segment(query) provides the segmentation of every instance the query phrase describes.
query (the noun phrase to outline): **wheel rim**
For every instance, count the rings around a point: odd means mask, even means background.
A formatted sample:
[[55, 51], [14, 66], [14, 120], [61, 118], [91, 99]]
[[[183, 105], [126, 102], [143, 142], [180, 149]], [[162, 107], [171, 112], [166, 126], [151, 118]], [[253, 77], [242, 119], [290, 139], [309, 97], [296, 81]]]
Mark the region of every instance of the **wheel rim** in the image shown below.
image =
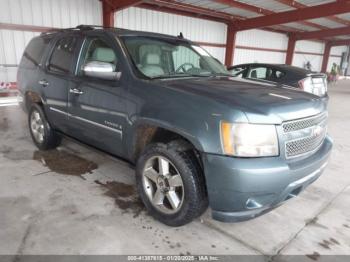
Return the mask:
[[172, 162], [168, 159], [162, 156], [154, 156], [147, 161], [142, 174], [142, 178], [143, 186], [144, 190], [152, 205], [156, 208], [163, 213], [168, 214], [172, 214], [177, 212], [181, 207], [184, 201], [184, 187], [182, 179], [180, 174]]
[[44, 124], [39, 112], [35, 110], [32, 113], [30, 120], [30, 127], [34, 138], [38, 143], [42, 143], [44, 139]]

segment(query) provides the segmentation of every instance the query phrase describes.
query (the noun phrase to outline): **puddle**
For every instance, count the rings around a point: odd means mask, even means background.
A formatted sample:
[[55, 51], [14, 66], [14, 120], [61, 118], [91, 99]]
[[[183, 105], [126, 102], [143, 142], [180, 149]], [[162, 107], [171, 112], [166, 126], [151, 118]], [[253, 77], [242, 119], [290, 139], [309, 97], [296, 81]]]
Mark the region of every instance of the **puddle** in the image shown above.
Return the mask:
[[8, 118], [4, 117], [0, 120], [0, 131], [4, 131], [5, 133], [9, 128], [9, 123]]
[[332, 238], [328, 239], [334, 244], [339, 245], [341, 244], [336, 240], [337, 239]]
[[314, 252], [313, 254], [306, 255], [306, 257], [310, 258], [312, 260], [316, 261], [320, 258], [320, 254], [318, 252]]
[[333, 238], [329, 238], [329, 240], [322, 240], [324, 241], [317, 243], [321, 246], [326, 249], [331, 249], [331, 246], [334, 245], [340, 245], [340, 244], [337, 240]]
[[108, 191], [104, 195], [114, 198], [116, 204], [122, 211], [127, 213], [129, 212], [133, 213], [133, 217], [135, 218], [139, 216], [141, 212], [145, 209], [143, 203], [139, 198], [135, 186], [126, 184], [121, 182], [113, 181], [106, 182], [106, 184], [101, 183], [100, 181], [97, 180], [94, 182], [108, 189]]
[[0, 153], [2, 153], [4, 157], [10, 160], [18, 161], [19, 160], [31, 160], [33, 155], [33, 151], [31, 150], [26, 150], [16, 151], [11, 147], [4, 145], [5, 146], [0, 146]]
[[8, 154], [13, 151], [13, 148], [5, 145], [1, 145], [3, 146], [0, 146], [0, 153], [3, 153], [4, 155]]
[[54, 149], [55, 150], [41, 151], [37, 150], [33, 152], [32, 150], [25, 150], [17, 151], [10, 147], [6, 146], [2, 146], [0, 149], [0, 153], [3, 154], [5, 158], [16, 161], [21, 160], [36, 160], [40, 162], [47, 167], [52, 171], [61, 174], [67, 175], [80, 176], [87, 173], [90, 173], [99, 166], [93, 162], [73, 154], [67, 151]]
[[4, 157], [8, 159], [16, 161], [21, 160], [31, 160], [33, 155], [33, 151], [29, 150], [25, 150], [21, 151], [9, 151], [8, 153], [4, 153]]
[[323, 240], [323, 242], [321, 242], [317, 243], [324, 248], [326, 249], [330, 249], [331, 242], [330, 242], [327, 240]]
[[67, 175], [80, 176], [86, 173], [90, 173], [99, 166], [93, 162], [78, 156], [67, 152], [69, 151], [53, 149], [55, 150], [43, 151], [35, 151], [32, 156], [32, 159], [42, 162], [46, 166], [52, 171], [61, 174]]

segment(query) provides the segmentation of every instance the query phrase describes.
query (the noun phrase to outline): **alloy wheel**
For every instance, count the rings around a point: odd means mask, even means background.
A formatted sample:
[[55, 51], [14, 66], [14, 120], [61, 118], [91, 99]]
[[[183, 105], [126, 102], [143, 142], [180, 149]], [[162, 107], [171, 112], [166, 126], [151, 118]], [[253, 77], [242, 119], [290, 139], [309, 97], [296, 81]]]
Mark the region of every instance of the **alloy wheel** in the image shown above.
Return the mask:
[[162, 156], [155, 156], [147, 160], [142, 175], [142, 179], [144, 190], [152, 205], [160, 211], [166, 214], [172, 214], [177, 212], [181, 207], [184, 201], [184, 185], [180, 174], [172, 162], [168, 159]]
[[36, 142], [41, 143], [43, 142], [45, 133], [44, 128], [44, 124], [39, 112], [35, 110], [32, 113], [30, 120], [30, 126], [33, 136], [36, 141]]

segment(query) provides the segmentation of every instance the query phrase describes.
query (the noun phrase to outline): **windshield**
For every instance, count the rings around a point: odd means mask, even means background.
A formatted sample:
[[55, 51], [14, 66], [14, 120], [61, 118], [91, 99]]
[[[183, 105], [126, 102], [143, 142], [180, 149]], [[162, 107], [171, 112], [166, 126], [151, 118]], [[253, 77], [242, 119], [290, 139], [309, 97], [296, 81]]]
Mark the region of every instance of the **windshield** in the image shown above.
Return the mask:
[[128, 52], [137, 70], [149, 78], [155, 79], [158, 78], [166, 78], [194, 76], [201, 77], [223, 75], [232, 76], [220, 62], [199, 46], [191, 44], [182, 40], [164, 39], [148, 37], [127, 36], [122, 38]]

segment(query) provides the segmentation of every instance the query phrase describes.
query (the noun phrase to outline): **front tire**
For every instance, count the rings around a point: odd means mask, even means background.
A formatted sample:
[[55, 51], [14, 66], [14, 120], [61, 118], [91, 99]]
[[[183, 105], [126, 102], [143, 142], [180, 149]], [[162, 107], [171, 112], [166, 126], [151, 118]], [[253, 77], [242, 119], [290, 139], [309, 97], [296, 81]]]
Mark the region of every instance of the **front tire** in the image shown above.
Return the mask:
[[32, 104], [32, 105], [29, 111], [28, 117], [28, 121], [30, 133], [33, 141], [37, 147], [41, 150], [47, 150], [55, 148], [59, 145], [61, 141], [61, 137], [54, 131], [47, 120], [43, 110], [41, 106], [37, 104]]
[[202, 213], [207, 205], [207, 200], [204, 181], [198, 162], [193, 153], [189, 150], [184, 149], [182, 142], [174, 141], [168, 144], [158, 143], [149, 145], [143, 152], [137, 162], [136, 173], [137, 188], [140, 196], [148, 211], [153, 217], [165, 224], [171, 226], [180, 226], [190, 222]]

